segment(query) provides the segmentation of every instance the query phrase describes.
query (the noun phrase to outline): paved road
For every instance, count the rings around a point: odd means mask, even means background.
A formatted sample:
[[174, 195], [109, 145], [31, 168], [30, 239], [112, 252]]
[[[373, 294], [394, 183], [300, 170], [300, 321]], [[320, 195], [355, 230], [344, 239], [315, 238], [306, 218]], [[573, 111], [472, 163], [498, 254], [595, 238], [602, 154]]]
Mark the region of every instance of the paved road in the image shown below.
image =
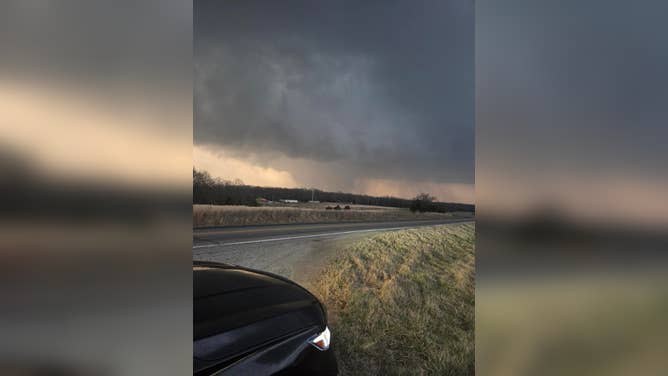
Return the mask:
[[473, 221], [469, 218], [459, 219], [379, 222], [335, 223], [303, 224], [231, 227], [196, 229], [193, 233], [193, 249], [218, 248], [247, 244], [264, 243], [311, 238], [331, 237], [364, 232], [388, 231], [402, 229]]
[[295, 280], [300, 283], [307, 283], [337, 251], [356, 241], [380, 232], [427, 226], [468, 222], [474, 221], [473, 217], [456, 219], [384, 222], [334, 223], [256, 226], [210, 228], [193, 230], [193, 259], [224, 262], [273, 272]]

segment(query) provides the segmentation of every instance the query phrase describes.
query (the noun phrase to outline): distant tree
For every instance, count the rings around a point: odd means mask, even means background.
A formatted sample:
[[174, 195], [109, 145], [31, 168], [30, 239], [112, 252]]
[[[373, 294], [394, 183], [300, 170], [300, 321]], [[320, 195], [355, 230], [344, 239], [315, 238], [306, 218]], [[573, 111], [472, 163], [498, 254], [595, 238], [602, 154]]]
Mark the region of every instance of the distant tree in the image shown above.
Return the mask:
[[435, 205], [436, 197], [432, 196], [427, 193], [420, 193], [415, 197], [411, 203], [410, 210], [413, 212], [419, 211], [417, 212], [437, 211], [437, 206]]
[[337, 205], [333, 208], [336, 210], [341, 210], [341, 206], [339, 205]]
[[216, 183], [215, 181], [210, 175], [207, 171], [200, 171], [193, 168], [193, 184], [196, 185], [212, 187]]
[[326, 209], [327, 210], [331, 210], [334, 209], [330, 206], [327, 206]]
[[347, 205], [343, 208], [346, 210], [350, 210], [352, 208], [348, 205]]

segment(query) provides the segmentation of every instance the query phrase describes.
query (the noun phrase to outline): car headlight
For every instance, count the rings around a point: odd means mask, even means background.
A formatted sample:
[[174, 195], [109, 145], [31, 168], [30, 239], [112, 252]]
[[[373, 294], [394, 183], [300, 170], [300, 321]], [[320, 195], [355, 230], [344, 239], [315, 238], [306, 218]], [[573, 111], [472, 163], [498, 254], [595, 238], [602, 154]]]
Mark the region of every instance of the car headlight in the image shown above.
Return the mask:
[[315, 335], [309, 339], [309, 343], [311, 344], [319, 350], [324, 351], [328, 349], [330, 345], [331, 335], [329, 328], [326, 326], [324, 331], [320, 333]]

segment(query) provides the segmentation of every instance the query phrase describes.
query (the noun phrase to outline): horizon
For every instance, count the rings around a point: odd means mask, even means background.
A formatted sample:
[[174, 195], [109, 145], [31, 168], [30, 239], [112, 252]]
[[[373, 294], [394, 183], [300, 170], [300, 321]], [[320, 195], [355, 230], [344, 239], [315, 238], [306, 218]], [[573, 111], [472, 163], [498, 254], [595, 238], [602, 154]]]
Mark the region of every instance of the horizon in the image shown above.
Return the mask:
[[[308, 191], [312, 191], [324, 193], [337, 193], [371, 197], [374, 198], [389, 198], [410, 201], [414, 199], [418, 194], [425, 193], [431, 194], [431, 192], [419, 192], [410, 197], [387, 195], [376, 195], [351, 191], [335, 191], [313, 187], [301, 186], [287, 187], [283, 186], [265, 185], [260, 185], [250, 184], [243, 180], [235, 177], [229, 178], [225, 178], [221, 176], [215, 176], [211, 174], [206, 170], [195, 167], [192, 169], [200, 173], [206, 173], [218, 183], [223, 182], [223, 183], [235, 186], [245, 186], [269, 189], [290, 189]], [[471, 205], [475, 206], [475, 202], [465, 202], [441, 200], [438, 196], [434, 195], [436, 203], [441, 203], [458, 204]], [[291, 199], [286, 197], [280, 199]]]

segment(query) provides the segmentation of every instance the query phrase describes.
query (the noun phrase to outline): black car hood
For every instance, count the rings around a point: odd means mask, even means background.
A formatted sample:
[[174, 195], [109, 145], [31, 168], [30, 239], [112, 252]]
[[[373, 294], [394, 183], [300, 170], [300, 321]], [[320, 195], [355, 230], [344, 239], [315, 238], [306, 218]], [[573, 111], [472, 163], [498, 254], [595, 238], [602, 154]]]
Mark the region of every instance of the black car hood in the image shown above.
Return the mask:
[[296, 335], [323, 330], [326, 323], [325, 312], [316, 298], [302, 287], [284, 278], [272, 274], [224, 264], [201, 262], [194, 262], [193, 267], [194, 299], [194, 344], [195, 368], [207, 366], [211, 363], [230, 362], [252, 353], [257, 350]]

